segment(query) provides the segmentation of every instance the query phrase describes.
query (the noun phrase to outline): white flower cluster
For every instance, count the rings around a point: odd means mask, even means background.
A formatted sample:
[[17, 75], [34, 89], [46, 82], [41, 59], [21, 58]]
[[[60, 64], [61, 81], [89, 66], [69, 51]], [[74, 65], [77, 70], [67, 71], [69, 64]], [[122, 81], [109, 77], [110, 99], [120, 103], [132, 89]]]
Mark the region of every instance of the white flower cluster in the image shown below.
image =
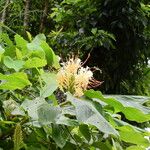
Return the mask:
[[78, 58], [71, 58], [70, 60], [64, 63], [62, 63], [62, 66], [57, 74], [57, 79], [59, 86], [59, 88], [63, 91], [68, 91], [72, 93], [73, 95], [78, 97], [82, 96], [84, 92], [87, 88], [89, 83], [93, 76], [92, 70], [91, 72], [89, 68], [89, 67], [84, 68], [82, 65], [81, 60]]

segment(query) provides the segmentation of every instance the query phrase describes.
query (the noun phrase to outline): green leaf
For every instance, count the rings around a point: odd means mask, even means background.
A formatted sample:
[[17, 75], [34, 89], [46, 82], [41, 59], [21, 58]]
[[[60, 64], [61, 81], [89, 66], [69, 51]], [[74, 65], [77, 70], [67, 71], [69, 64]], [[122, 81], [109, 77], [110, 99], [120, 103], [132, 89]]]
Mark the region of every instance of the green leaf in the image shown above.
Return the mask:
[[97, 32], [97, 28], [92, 28], [91, 32], [95, 35]]
[[13, 43], [10, 39], [8, 35], [9, 34], [0, 34], [0, 36], [6, 45], [5, 48], [5, 55], [7, 55], [13, 57], [15, 56], [15, 45]]
[[16, 55], [17, 59], [21, 60], [23, 57], [22, 53], [17, 47], [16, 50]]
[[2, 80], [2, 83], [0, 85], [0, 89], [11, 90], [22, 89], [27, 86], [32, 84], [30, 82], [28, 79], [26, 74], [22, 72], [17, 72], [19, 73], [8, 74], [10, 75], [4, 75], [0, 73], [0, 80]]
[[41, 105], [46, 104], [47, 105], [46, 101], [42, 98], [40, 97], [37, 98], [33, 100], [25, 100], [21, 105], [21, 106], [24, 110], [28, 112], [28, 114], [31, 118], [32, 120], [36, 120], [37, 122], [38, 118], [38, 109], [39, 109]]
[[146, 139], [145, 139], [143, 134], [142, 136], [142, 133], [135, 131], [132, 127], [128, 126], [125, 126], [117, 128], [120, 130], [119, 132], [121, 140], [123, 140], [125, 142], [134, 144], [142, 146], [146, 148], [147, 147], [150, 145], [150, 142]]
[[14, 46], [13, 43], [10, 39], [8, 35], [9, 34], [3, 33], [1, 34], [0, 35], [0, 36], [5, 42], [8, 46]]
[[41, 59], [37, 57], [33, 57], [35, 58], [31, 58], [26, 61], [24, 65], [24, 68], [28, 69], [29, 68], [35, 68], [42, 67], [46, 66], [47, 63], [45, 59]]
[[[150, 120], [150, 114], [146, 114], [144, 113], [149, 113], [150, 109], [148, 107], [142, 106], [143, 105], [139, 103], [141, 103], [140, 100], [141, 97], [135, 99], [135, 97], [131, 96], [113, 95], [108, 95], [104, 97], [103, 96], [100, 91], [89, 90], [85, 92], [85, 96], [86, 96], [93, 99], [93, 100], [98, 99], [106, 103], [114, 108], [115, 112], [115, 113], [120, 112], [122, 112], [128, 120], [135, 121], [140, 123], [145, 122]], [[145, 98], [142, 97], [143, 100], [144, 98], [143, 102], [147, 101], [147, 100], [146, 96]], [[95, 101], [99, 102], [97, 100]], [[112, 98], [113, 97], [115, 98]]]
[[21, 38], [21, 36], [17, 34], [16, 36], [15, 34], [15, 37], [16, 45], [19, 49], [20, 47], [24, 55], [25, 54], [27, 53], [27, 43], [28, 43], [25, 39], [24, 40], [22, 36]]
[[21, 68], [22, 70], [24, 63], [24, 61], [20, 60], [14, 60], [10, 57], [9, 56], [5, 56], [4, 59], [4, 63], [6, 66], [6, 67], [14, 69], [17, 73]]
[[144, 150], [146, 149], [140, 146], [131, 146], [126, 149], [127, 150]]
[[118, 135], [118, 133], [109, 123], [95, 107], [90, 101], [78, 99], [72, 96], [71, 94], [67, 93], [67, 100], [68, 100], [75, 106], [76, 110], [76, 114], [77, 120], [81, 122], [86, 124], [95, 126], [96, 127], [102, 132], [108, 134]]
[[131, 107], [136, 108], [143, 112], [143, 113], [148, 114], [150, 113], [150, 111], [149, 107], [143, 106], [144, 103], [150, 101], [150, 97], [145, 96], [141, 96], [125, 95], [105, 95], [106, 98], [113, 98], [118, 101], [125, 107]]
[[42, 47], [40, 46], [42, 41], [46, 41], [46, 38], [44, 34], [38, 34], [33, 40], [32, 42], [27, 44], [28, 49], [31, 50], [39, 50], [43, 51]]
[[125, 107], [122, 112], [123, 112], [125, 116], [128, 120], [135, 121], [140, 123], [145, 122], [150, 120], [150, 114], [145, 114], [141, 111], [135, 108], [131, 107]]
[[38, 121], [43, 125], [48, 125], [52, 123], [56, 123], [56, 122], [60, 116], [61, 114], [61, 108], [59, 107], [55, 107], [51, 106], [48, 104], [45, 104], [41, 105], [38, 109]]
[[53, 125], [52, 128], [52, 135], [53, 139], [60, 148], [63, 148], [65, 145], [67, 141], [68, 135], [68, 133], [64, 127], [63, 129], [61, 125]]
[[91, 135], [88, 125], [85, 124], [81, 124], [79, 127], [79, 129], [82, 134], [88, 142], [90, 141], [91, 137]]
[[45, 98], [46, 97], [47, 97], [53, 94], [54, 91], [58, 88], [58, 84], [56, 78], [56, 74], [50, 73], [46, 73], [42, 75], [42, 78], [46, 84], [45, 85], [42, 90], [41, 89], [40, 95]]
[[41, 46], [45, 52], [46, 57], [48, 65], [52, 66], [57, 69], [60, 67], [58, 58], [53, 51], [51, 47], [49, 47], [49, 45], [44, 41], [42, 41], [41, 44]]
[[115, 111], [115, 113], [119, 112], [123, 109], [123, 105], [119, 102], [113, 98], [105, 98], [100, 91], [95, 91], [91, 89], [92, 90], [89, 90], [85, 92], [85, 96], [86, 96], [93, 99], [94, 101], [95, 98], [100, 100], [109, 105], [113, 107]]
[[35, 51], [30, 51], [28, 54], [30, 59], [31, 58], [38, 57], [39, 58], [47, 60], [45, 58], [45, 52], [42, 50], [33, 50]]

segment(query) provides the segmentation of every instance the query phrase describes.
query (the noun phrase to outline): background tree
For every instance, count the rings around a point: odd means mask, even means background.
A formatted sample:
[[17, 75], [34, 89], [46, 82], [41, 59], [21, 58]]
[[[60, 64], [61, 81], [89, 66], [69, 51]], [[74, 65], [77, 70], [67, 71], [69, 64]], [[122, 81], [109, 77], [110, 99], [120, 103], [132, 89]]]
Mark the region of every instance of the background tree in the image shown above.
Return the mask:
[[149, 80], [144, 78], [149, 75], [149, 71], [145, 71], [147, 67], [147, 63], [150, 56], [150, 8], [149, 1], [145, 0], [131, 0], [127, 1], [125, 0], [121, 1], [117, 0], [112, 1], [110, 0], [95, 1], [91, 0], [67, 0], [59, 1], [61, 0], [51, 1], [47, 0], [43, 1], [17, 0], [10, 1], [0, 0], [0, 11], [1, 25], [7, 29], [9, 28], [14, 32], [24, 35], [26, 29], [33, 35], [43, 32], [49, 37], [49, 43], [57, 53], [64, 55], [71, 51], [77, 53], [79, 50], [80, 56], [85, 60], [90, 52], [91, 56], [88, 60], [89, 65], [93, 66], [94, 65], [98, 67], [103, 71], [101, 75], [98, 71], [97, 74], [98, 78], [105, 81], [101, 88], [105, 93], [144, 94], [149, 94]]
[[[70, 0], [64, 0], [58, 5], [53, 9], [54, 11], [51, 15], [56, 22], [56, 28], [57, 32], [53, 32], [50, 34], [56, 38], [54, 46], [56, 46], [56, 49], [61, 49], [61, 52], [64, 53], [68, 50], [81, 50], [85, 57], [86, 57], [89, 52], [91, 52], [91, 57], [88, 62], [94, 64], [103, 70], [103, 74], [99, 75], [99, 79], [104, 80], [103, 90], [107, 93], [119, 93], [142, 94], [140, 93], [148, 94], [146, 91], [147, 88], [137, 84], [139, 84], [138, 80], [145, 81], [141, 79], [144, 74], [143, 69], [147, 66], [148, 60], [150, 56], [149, 41], [150, 34], [149, 33], [149, 22], [150, 18], [149, 14], [150, 8], [146, 2], [144, 5], [142, 0], [135, 1], [129, 0], [130, 1], [122, 0], [124, 1], [113, 0], [115, 1], [108, 0], [98, 1], [87, 0], [89, 1], [79, 0], [72, 1]], [[61, 32], [58, 31], [62, 28]], [[113, 35], [107, 34], [112, 33]]]

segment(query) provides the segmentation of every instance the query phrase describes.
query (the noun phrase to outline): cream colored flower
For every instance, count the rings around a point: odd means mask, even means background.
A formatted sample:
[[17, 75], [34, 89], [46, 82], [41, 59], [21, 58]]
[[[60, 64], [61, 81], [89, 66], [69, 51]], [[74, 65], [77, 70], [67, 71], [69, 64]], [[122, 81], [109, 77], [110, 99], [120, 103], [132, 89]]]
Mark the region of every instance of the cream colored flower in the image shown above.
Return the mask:
[[60, 69], [57, 74], [57, 79], [59, 86], [59, 88], [63, 91], [68, 91], [74, 95], [75, 96], [79, 97], [83, 95], [85, 90], [88, 88], [88, 84], [90, 84], [90, 80], [92, 80], [93, 76], [93, 74], [89, 67], [84, 68], [82, 65], [81, 60], [78, 58], [71, 58], [69, 61], [62, 63], [62, 67]]

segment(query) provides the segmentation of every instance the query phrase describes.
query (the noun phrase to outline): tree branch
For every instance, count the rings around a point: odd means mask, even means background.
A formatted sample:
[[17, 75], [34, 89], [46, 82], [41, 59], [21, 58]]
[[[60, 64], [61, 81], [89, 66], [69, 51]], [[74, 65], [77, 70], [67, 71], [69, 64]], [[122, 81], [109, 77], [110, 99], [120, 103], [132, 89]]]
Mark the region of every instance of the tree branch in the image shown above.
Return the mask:
[[48, 13], [48, 9], [49, 1], [47, 0], [45, 0], [44, 8], [43, 13], [41, 20], [40, 27], [39, 31], [42, 32], [44, 28], [44, 24]]
[[26, 0], [25, 3], [24, 17], [24, 21], [23, 26], [26, 28], [24, 29], [28, 29], [29, 19], [29, 10], [30, 4], [30, 0]]
[[3, 23], [4, 23], [6, 19], [7, 7], [9, 4], [10, 0], [6, 0], [6, 1], [2, 14], [0, 22]]

